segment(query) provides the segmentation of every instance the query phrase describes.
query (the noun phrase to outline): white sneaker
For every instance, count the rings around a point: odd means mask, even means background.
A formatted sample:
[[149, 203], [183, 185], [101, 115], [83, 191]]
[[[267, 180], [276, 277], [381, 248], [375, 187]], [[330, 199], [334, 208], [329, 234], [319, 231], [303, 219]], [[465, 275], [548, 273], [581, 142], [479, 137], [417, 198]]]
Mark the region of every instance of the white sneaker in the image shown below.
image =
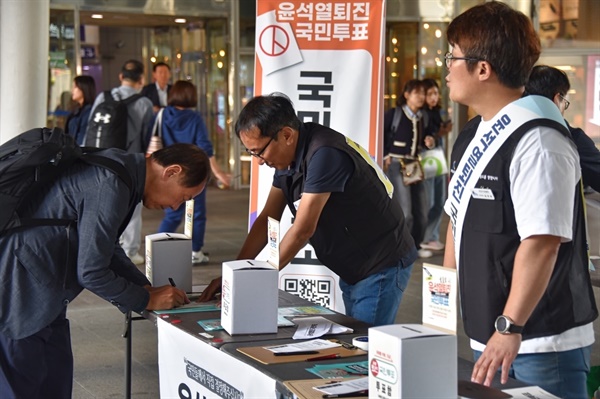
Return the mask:
[[192, 254], [192, 264], [205, 264], [209, 262], [209, 257], [206, 255], [201, 251], [193, 251]]
[[429, 258], [433, 256], [433, 253], [430, 251], [426, 249], [419, 249], [418, 252], [418, 257], [421, 258]]
[[438, 241], [431, 241], [427, 242], [420, 243], [420, 247], [424, 249], [437, 251], [442, 250], [445, 248], [444, 244]]
[[140, 265], [145, 263], [145, 258], [143, 257], [138, 253], [137, 253], [132, 256], [128, 256], [132, 262], [136, 265]]

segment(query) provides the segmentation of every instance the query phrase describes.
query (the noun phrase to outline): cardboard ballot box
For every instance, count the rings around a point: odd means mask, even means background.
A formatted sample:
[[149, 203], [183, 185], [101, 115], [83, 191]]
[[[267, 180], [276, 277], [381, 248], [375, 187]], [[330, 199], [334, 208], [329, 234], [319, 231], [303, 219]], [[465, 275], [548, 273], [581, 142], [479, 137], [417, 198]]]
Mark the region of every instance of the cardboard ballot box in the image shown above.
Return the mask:
[[192, 292], [192, 245], [191, 238], [187, 235], [176, 233], [156, 233], [158, 234], [147, 235], [145, 239], [146, 257], [146, 275], [153, 286], [161, 286], [170, 284], [169, 278], [172, 278], [177, 287], [187, 292]]
[[386, 399], [396, 398], [429, 399], [457, 398], [457, 337], [432, 328], [417, 324], [399, 324], [369, 328], [369, 398]]
[[221, 318], [221, 325], [230, 335], [239, 334], [277, 333], [278, 293], [278, 270], [268, 262], [252, 260], [238, 260], [223, 263], [222, 275]]

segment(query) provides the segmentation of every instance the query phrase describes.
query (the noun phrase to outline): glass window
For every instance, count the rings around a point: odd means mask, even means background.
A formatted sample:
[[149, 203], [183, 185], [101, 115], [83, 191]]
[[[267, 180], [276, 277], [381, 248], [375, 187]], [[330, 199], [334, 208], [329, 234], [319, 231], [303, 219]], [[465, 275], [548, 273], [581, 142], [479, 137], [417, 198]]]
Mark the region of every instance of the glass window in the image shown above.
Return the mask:
[[590, 47], [591, 46], [597, 48], [600, 44], [600, 26], [597, 22], [597, 16], [600, 15], [600, 2], [588, 0], [540, 0], [539, 5], [539, 33], [543, 47], [554, 48]]
[[76, 63], [75, 56], [75, 41], [74, 10], [51, 10], [50, 14], [49, 37], [49, 69], [48, 108], [47, 127], [64, 127], [67, 117], [72, 110], [74, 105], [71, 99], [71, 92], [75, 70]]
[[402, 89], [405, 82], [418, 77], [418, 57], [417, 53], [418, 39], [418, 23], [415, 22], [399, 23], [388, 24], [386, 32], [385, 83], [384, 106], [386, 110], [395, 107], [397, 102], [398, 96], [402, 95]]

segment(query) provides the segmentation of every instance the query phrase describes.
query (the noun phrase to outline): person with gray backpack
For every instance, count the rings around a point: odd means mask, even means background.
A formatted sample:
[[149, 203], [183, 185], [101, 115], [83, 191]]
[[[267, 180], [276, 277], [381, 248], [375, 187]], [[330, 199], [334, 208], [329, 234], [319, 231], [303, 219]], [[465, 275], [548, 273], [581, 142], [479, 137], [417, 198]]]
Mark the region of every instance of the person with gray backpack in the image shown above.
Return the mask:
[[[139, 94], [144, 84], [144, 66], [139, 60], [128, 60], [124, 64], [119, 75], [121, 86], [114, 88], [110, 91], [101, 92], [97, 97], [92, 107], [85, 142], [86, 146], [106, 148], [120, 148], [130, 153], [144, 153], [147, 147], [153, 118], [152, 102]], [[121, 238], [121, 244], [127, 255], [135, 264], [142, 264], [145, 258], [138, 253], [141, 246], [141, 205], [138, 205], [131, 219]]]

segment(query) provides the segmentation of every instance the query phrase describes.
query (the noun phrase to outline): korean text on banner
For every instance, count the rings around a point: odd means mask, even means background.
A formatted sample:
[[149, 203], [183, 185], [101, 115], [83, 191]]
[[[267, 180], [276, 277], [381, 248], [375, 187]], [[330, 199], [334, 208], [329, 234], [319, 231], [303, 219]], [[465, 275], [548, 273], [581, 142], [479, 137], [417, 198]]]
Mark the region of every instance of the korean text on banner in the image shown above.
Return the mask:
[[[381, 162], [382, 156], [384, 44], [385, 20], [385, 0], [361, 1], [343, 0], [294, 2], [278, 0], [257, 0], [255, 95], [265, 95], [275, 92], [283, 93], [291, 99], [302, 122], [316, 122], [332, 128], [346, 135], [366, 149], [375, 160]], [[250, 214], [249, 219], [251, 225], [264, 205], [272, 183], [273, 170], [253, 160], [251, 173]], [[296, 267], [305, 265], [295, 260], [305, 258], [317, 259], [311, 246], [306, 246], [290, 265]], [[281, 220], [281, 236], [291, 227], [292, 213], [286, 210]], [[333, 301], [343, 306], [340, 292], [332, 292]], [[307, 264], [307, 274], [314, 274], [314, 268]], [[343, 307], [334, 309], [343, 312]], [[261, 258], [267, 258], [263, 252]]]

